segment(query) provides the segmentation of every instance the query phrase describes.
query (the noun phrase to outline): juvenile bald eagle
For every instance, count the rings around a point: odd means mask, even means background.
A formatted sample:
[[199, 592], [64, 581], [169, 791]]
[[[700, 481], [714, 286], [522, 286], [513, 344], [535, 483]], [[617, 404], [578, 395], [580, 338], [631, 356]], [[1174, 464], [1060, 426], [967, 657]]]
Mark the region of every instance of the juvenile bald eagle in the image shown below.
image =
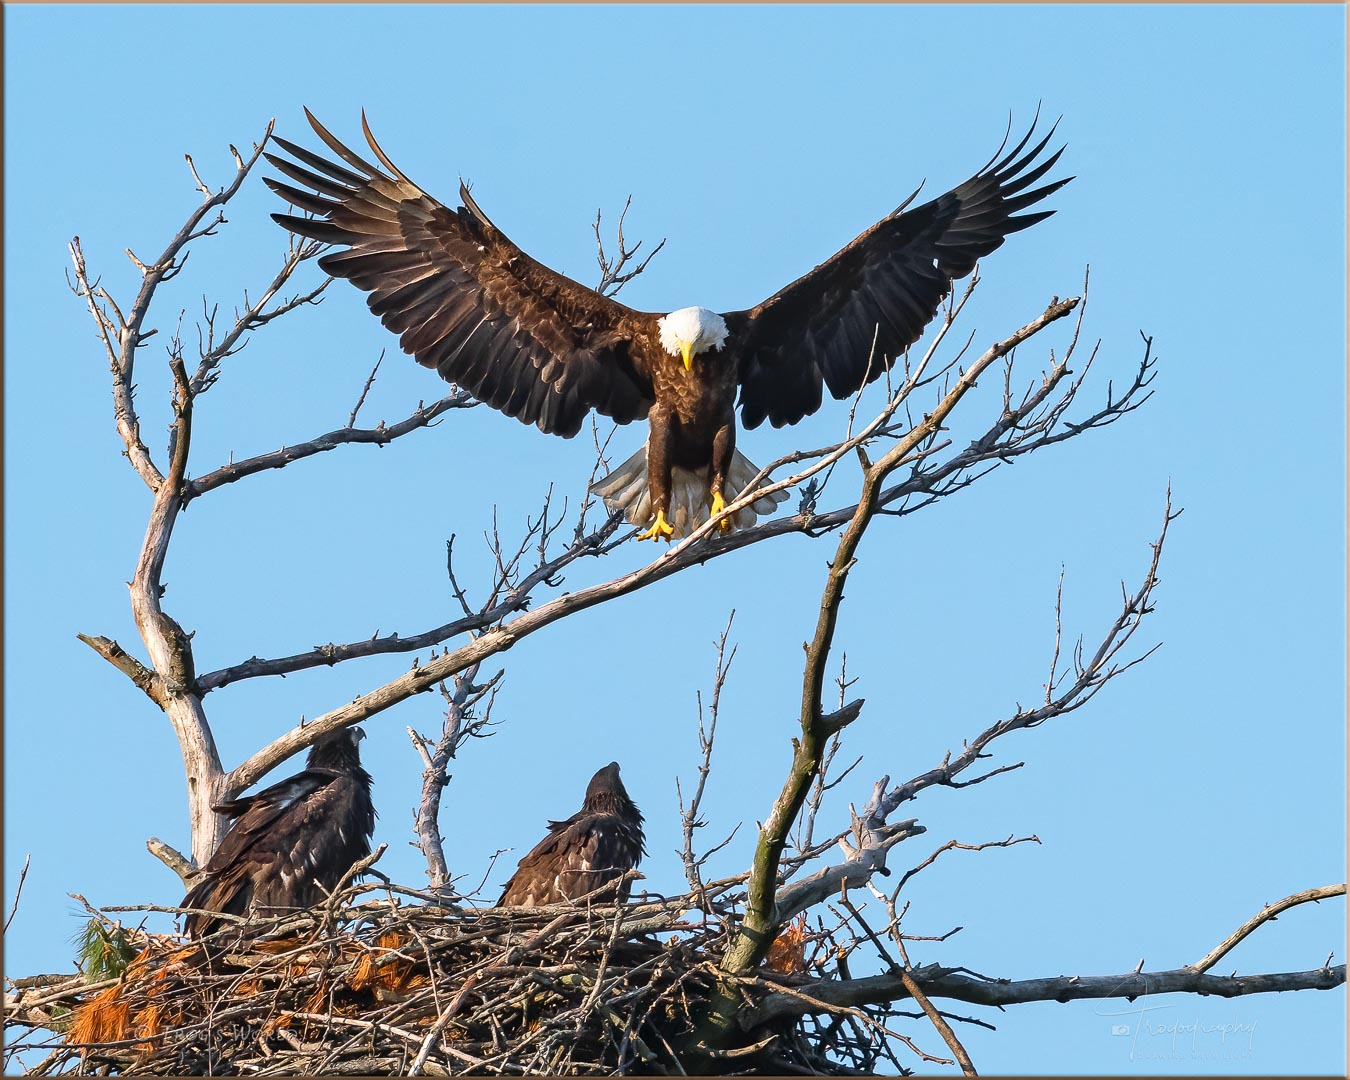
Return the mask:
[[[306, 191], [269, 178], [267, 184], [292, 205], [318, 216], [271, 215], [296, 234], [346, 248], [321, 257], [319, 267], [369, 293], [368, 305], [416, 360], [500, 411], [549, 433], [572, 437], [592, 409], [622, 425], [647, 417], [650, 431], [644, 448], [594, 485], [612, 511], [623, 508], [630, 523], [648, 525], [643, 540], [684, 535], [736, 497], [759, 470], [736, 450], [736, 394], [744, 426], [793, 424], [820, 408], [823, 384], [839, 400], [880, 376], [921, 334], [957, 280], [1011, 235], [1054, 212], [1020, 213], [1069, 181], [1065, 179], [1026, 191], [1055, 164], [1063, 148], [1037, 163], [1055, 129], [1024, 153], [1036, 126], [1002, 158], [1004, 146], [975, 176], [928, 203], [906, 210], [918, 192], [828, 260], [751, 309], [721, 313], [690, 306], [665, 314], [636, 311], [536, 262], [495, 227], [461, 183], [461, 206], [453, 210], [434, 199], [391, 163], [361, 117], [366, 140], [388, 175], [343, 145], [306, 110], [311, 126], [345, 167], [276, 137], [295, 162], [269, 154], [267, 160]], [[787, 496], [779, 492], [721, 520], [721, 529], [746, 526]]]
[[[256, 794], [217, 805], [212, 808], [234, 819], [223, 841], [180, 906], [237, 915], [267, 917], [313, 906], [327, 895], [356, 861], [368, 855], [376, 816], [371, 796], [371, 777], [360, 765], [358, 744], [365, 734], [359, 727], [345, 727], [318, 738], [309, 751], [305, 770]], [[185, 916], [186, 933], [197, 939], [220, 928], [227, 921], [196, 913]]]
[[[517, 871], [508, 882], [497, 906], [536, 907], [585, 896], [637, 866], [644, 853], [643, 816], [629, 797], [619, 775], [620, 765], [613, 761], [591, 777], [581, 810], [566, 820], [548, 822], [549, 833], [519, 862]], [[626, 881], [619, 886], [618, 903], [627, 902], [631, 883]]]

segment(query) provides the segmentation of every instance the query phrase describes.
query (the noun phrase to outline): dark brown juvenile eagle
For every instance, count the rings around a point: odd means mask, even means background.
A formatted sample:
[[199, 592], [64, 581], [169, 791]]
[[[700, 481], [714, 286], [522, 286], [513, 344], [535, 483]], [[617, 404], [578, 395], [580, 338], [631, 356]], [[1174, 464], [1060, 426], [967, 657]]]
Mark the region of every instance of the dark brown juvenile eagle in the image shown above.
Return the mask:
[[[548, 822], [549, 834], [519, 861], [518, 869], [508, 882], [497, 906], [537, 907], [585, 896], [637, 866], [644, 853], [643, 816], [629, 797], [619, 776], [620, 766], [613, 761], [591, 777], [581, 810], [566, 820]], [[619, 887], [617, 899], [621, 904], [628, 899], [631, 881], [624, 881]]]
[[[319, 267], [369, 293], [368, 305], [416, 360], [498, 410], [549, 433], [573, 437], [591, 409], [623, 425], [647, 417], [650, 431], [645, 447], [593, 486], [612, 511], [622, 509], [630, 523], [645, 525], [644, 540], [684, 535], [739, 495], [759, 470], [736, 450], [737, 387], [742, 424], [751, 429], [767, 419], [776, 427], [795, 423], [821, 406], [823, 385], [839, 400], [880, 376], [920, 336], [952, 286], [1011, 235], [1054, 212], [1021, 213], [1069, 181], [1065, 179], [1027, 190], [1055, 164], [1063, 149], [1037, 162], [1055, 129], [1024, 153], [1036, 126], [1011, 150], [944, 195], [907, 211], [916, 194], [825, 262], [751, 309], [721, 313], [690, 306], [665, 314], [636, 311], [532, 260], [493, 224], [461, 183], [459, 208], [444, 206], [402, 173], [379, 147], [362, 115], [365, 138], [388, 175], [342, 144], [305, 110], [316, 133], [345, 166], [277, 137], [294, 161], [267, 154], [268, 161], [305, 190], [268, 178], [268, 185], [292, 205], [317, 216], [271, 215], [291, 232], [345, 248], [321, 257]], [[723, 530], [750, 524], [787, 496], [780, 492], [721, 520]]]
[[[256, 794], [217, 805], [213, 809], [234, 819], [223, 841], [180, 906], [238, 915], [268, 917], [311, 906], [323, 900], [355, 862], [368, 855], [376, 816], [371, 796], [371, 776], [361, 767], [358, 744], [365, 734], [359, 727], [347, 727], [317, 738], [309, 752], [305, 770]], [[186, 933], [194, 939], [209, 934], [226, 922], [206, 914], [188, 914], [185, 921]]]

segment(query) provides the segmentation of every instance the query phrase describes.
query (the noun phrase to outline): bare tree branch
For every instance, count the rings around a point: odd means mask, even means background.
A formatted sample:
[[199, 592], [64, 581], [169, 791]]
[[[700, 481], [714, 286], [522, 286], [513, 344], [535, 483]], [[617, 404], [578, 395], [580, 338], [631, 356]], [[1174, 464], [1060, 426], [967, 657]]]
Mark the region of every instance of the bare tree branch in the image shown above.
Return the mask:
[[894, 903], [895, 898], [907, 882], [918, 873], [932, 865], [944, 853], [954, 849], [978, 852], [995, 847], [1005, 848], [1028, 842], [1041, 843], [1039, 837], [1034, 835], [1023, 837], [1009, 837], [1001, 841], [992, 841], [971, 845], [952, 840], [940, 846], [918, 865], [904, 873], [892, 894], [891, 902]]
[[173, 422], [170, 429], [169, 468], [155, 494], [144, 542], [130, 588], [133, 616], [164, 694], [163, 708], [175, 730], [182, 753], [187, 783], [194, 858], [202, 866], [218, 846], [222, 823], [211, 807], [220, 800], [222, 771], [218, 751], [196, 687], [190, 636], [161, 608], [163, 566], [179, 511], [190, 445], [193, 396], [181, 353], [181, 344], [175, 336], [170, 353], [170, 366], [174, 381]]
[[16, 915], [23, 888], [31, 861], [31, 853], [27, 853], [21, 869], [10, 912], [4, 923], [4, 932], [8, 933], [9, 928]]
[[[1143, 618], [1152, 612], [1151, 598], [1158, 581], [1157, 572], [1168, 529], [1181, 511], [1172, 512], [1169, 488], [1161, 531], [1151, 546], [1151, 561], [1138, 591], [1124, 597], [1121, 610], [1100, 641], [1090, 662], [1081, 661], [1081, 639], [1071, 669], [1076, 681], [1047, 704], [1033, 710], [1018, 708], [1012, 715], [993, 724], [973, 738], [965, 741], [960, 754], [947, 753], [939, 765], [894, 788], [886, 797], [896, 807], [915, 798], [922, 791], [932, 786], [969, 787], [1022, 767], [1022, 762], [999, 766], [968, 780], [957, 779], [967, 770], [990, 757], [987, 748], [996, 739], [1011, 732], [1038, 725], [1054, 717], [1076, 711], [1105, 685], [1156, 651], [1156, 644], [1128, 662], [1120, 663], [1114, 660], [1137, 630]], [[794, 869], [815, 858], [850, 836], [846, 831], [794, 855], [784, 863]], [[895, 892], [918, 870], [922, 865], [905, 874]], [[1060, 631], [1057, 605], [1057, 637]]]
[[1269, 904], [1230, 935], [1198, 962], [1189, 966], [1189, 970], [1199, 973], [1206, 972], [1250, 934], [1265, 922], [1274, 921], [1280, 913], [1300, 905], [1346, 894], [1346, 883], [1314, 888], [1290, 895], [1279, 901]]
[[[1331, 967], [1329, 959], [1320, 970], [1224, 977], [1209, 976], [1205, 972], [1237, 943], [1280, 912], [1301, 904], [1346, 894], [1344, 884], [1305, 890], [1264, 908], [1197, 964], [1160, 972], [1136, 971], [1123, 975], [1071, 976], [1015, 981], [976, 975], [965, 969], [932, 965], [912, 967], [869, 978], [847, 980], [831, 979], [813, 980], [800, 989], [827, 1007], [849, 1007], [892, 1002], [906, 996], [906, 974], [924, 995], [999, 1007], [1029, 1002], [1113, 998], [1134, 999], [1152, 994], [1179, 993], [1210, 994], [1228, 998], [1253, 994], [1309, 989], [1331, 989], [1345, 984], [1346, 966]], [[758, 1025], [805, 1014], [801, 997], [794, 993], [777, 993], [766, 998], [754, 1009], [737, 1018], [744, 1031], [754, 1030]]]
[[[75, 293], [86, 300], [109, 358], [112, 378], [116, 424], [125, 446], [125, 452], [136, 471], [152, 492], [157, 490], [164, 479], [141, 438], [139, 418], [135, 410], [132, 377], [135, 349], [145, 342], [155, 331], [141, 335], [138, 327], [134, 334], [119, 310], [99, 284], [89, 282], [86, 263], [79, 237], [72, 238], [69, 248], [75, 270]], [[98, 306], [98, 298], [113, 308], [113, 314]]]
[[147, 850], [176, 874], [185, 887], [199, 874], [198, 868], [184, 855], [172, 847], [156, 837], [150, 837], [146, 842]]
[[[812, 849], [816, 817], [826, 793], [847, 778], [862, 761], [862, 756], [858, 757], [839, 775], [830, 780], [830, 769], [841, 743], [842, 733], [835, 733], [827, 746], [811, 790], [797, 824], [793, 847], [797, 855], [803, 855]], [[847, 653], [841, 657], [841, 673], [835, 681], [838, 689], [837, 707], [843, 710], [847, 701], [847, 692], [859, 680], [847, 678]], [[808, 854], [804, 860], [784, 859], [784, 877], [788, 878], [805, 861], [815, 856]]]
[[369, 392], [375, 381], [379, 369], [386, 354], [383, 348], [364, 385], [360, 395], [349, 416], [347, 428], [351, 429], [355, 427], [357, 416], [366, 399]]
[[166, 707], [167, 698], [162, 681], [157, 673], [147, 668], [138, 660], [126, 652], [118, 642], [103, 636], [89, 636], [78, 632], [77, 637], [124, 674], [154, 702], [162, 708]]
[[1158, 646], [1154, 645], [1139, 656], [1121, 664], [1117, 658], [1138, 629], [1143, 618], [1152, 612], [1152, 594], [1158, 583], [1157, 571], [1170, 524], [1182, 511], [1172, 512], [1169, 487], [1162, 526], [1157, 539], [1151, 544], [1152, 557], [1143, 581], [1135, 593], [1124, 597], [1123, 607], [1087, 663], [1074, 659], [1075, 680], [1068, 689], [1037, 709], [1019, 709], [1011, 716], [995, 723], [965, 744], [961, 752], [953, 757], [949, 752], [938, 767], [917, 776], [897, 788], [895, 792], [901, 802], [909, 801], [924, 789], [936, 785], [957, 787], [973, 784], [1020, 766], [1005, 766], [971, 780], [959, 781], [955, 778], [988, 755], [984, 752], [990, 743], [1009, 732], [1039, 725], [1049, 718], [1075, 711], [1092, 699], [1107, 683], [1152, 654]]
[[282, 468], [291, 463], [344, 445], [356, 443], [371, 443], [382, 446], [412, 431], [432, 425], [439, 417], [454, 409], [474, 407], [476, 403], [467, 391], [459, 390], [429, 405], [419, 404], [416, 410], [405, 419], [393, 425], [380, 424], [370, 429], [340, 428], [308, 441], [265, 453], [237, 462], [232, 461], [186, 484], [183, 497], [184, 504], [212, 490], [265, 470]]
[[602, 274], [595, 290], [605, 296], [615, 296], [625, 284], [643, 272], [654, 257], [665, 246], [666, 238], [662, 239], [634, 269], [627, 273], [622, 273], [623, 268], [638, 253], [643, 241], [639, 241], [630, 249], [625, 246], [624, 221], [632, 200], [630, 194], [620, 215], [617, 230], [618, 255], [612, 259], [607, 258], [600, 229], [601, 223], [601, 213], [599, 209], [593, 226], [597, 247], [597, 259]]
[[793, 917], [843, 890], [865, 886], [874, 873], [885, 872], [887, 854], [897, 843], [928, 831], [914, 819], [891, 823], [886, 820], [899, 803], [892, 793], [886, 793], [889, 776], [883, 776], [874, 786], [873, 792], [861, 814], [852, 813], [851, 835], [838, 841], [846, 857], [841, 863], [823, 868], [807, 877], [779, 888], [772, 898], [776, 924], [781, 925]]
[[[874, 945], [892, 975], [899, 978], [909, 996], [919, 1004], [921, 1009], [947, 1044], [966, 1076], [978, 1075], [969, 1054], [941, 1013], [913, 979], [910, 962], [901, 938], [896, 933], [895, 942], [900, 952], [902, 964], [895, 961], [866, 920], [861, 911], [845, 897], [841, 899], [850, 916], [864, 931], [867, 937]], [[885, 783], [878, 785], [878, 790], [884, 789]]]
[[[414, 815], [414, 830], [428, 865], [429, 888], [434, 892], [449, 885], [451, 878], [444, 855], [438, 821], [442, 793], [449, 782], [448, 767], [458, 750], [469, 738], [481, 736], [491, 721], [491, 707], [504, 672], [499, 671], [482, 686], [474, 684], [480, 666], [476, 664], [453, 677], [454, 691], [449, 691], [443, 683], [440, 688], [446, 702], [446, 716], [441, 736], [429, 751], [428, 740], [409, 728], [409, 734], [424, 763], [420, 804]], [[474, 710], [486, 697], [487, 703], [481, 716], [476, 716]]]
[[720, 708], [720, 696], [737, 650], [736, 645], [727, 653], [727, 644], [735, 613], [734, 609], [716, 645], [717, 653], [714, 680], [709, 707], [709, 722], [705, 729], [702, 696], [698, 695], [698, 733], [701, 755], [697, 782], [689, 803], [686, 808], [677, 776], [677, 795], [681, 816], [683, 839], [683, 847], [680, 853], [691, 892], [706, 904], [706, 890], [701, 877], [701, 869], [709, 857], [729, 843], [739, 826], [724, 841], [700, 856], [695, 855], [693, 844], [695, 830], [705, 827], [707, 822], [698, 815], [711, 765]]
[[[76, 292], [87, 300], [111, 363], [117, 424], [133, 466], [152, 491], [157, 491], [163, 480], [140, 436], [139, 422], [133, 403], [134, 352], [156, 332], [141, 330], [158, 286], [176, 276], [187, 262], [186, 246], [195, 238], [212, 234], [216, 224], [225, 221], [222, 213], [208, 227], [200, 227], [205, 216], [230, 202], [256, 163], [272, 133], [274, 121], [269, 121], [263, 136], [245, 161], [233, 147], [229, 148], [237, 166], [232, 182], [212, 195], [201, 181], [189, 156], [187, 161], [199, 188], [205, 196], [156, 261], [147, 265], [127, 251], [128, 256], [141, 272], [143, 281], [125, 317], [96, 282], [91, 288], [78, 236], [69, 245], [76, 273]], [[112, 315], [98, 309], [96, 296], [111, 305]]]
[[[529, 573], [518, 577], [514, 573], [530, 541], [541, 536], [541, 527], [546, 523], [544, 514], [531, 528], [514, 558], [507, 558], [498, 550], [499, 574], [484, 605], [475, 611], [469, 604], [450, 569], [452, 585], [465, 616], [417, 635], [401, 637], [397, 632], [350, 643], [320, 645], [307, 652], [275, 659], [256, 658], [200, 676], [198, 685], [204, 693], [242, 679], [279, 675], [321, 666], [331, 666], [345, 660], [388, 653], [409, 652], [431, 647], [461, 634], [483, 631], [531, 605], [533, 590], [542, 583], [557, 588], [562, 584], [561, 572], [579, 559], [604, 555], [611, 549], [610, 541], [618, 529], [622, 515], [614, 514], [593, 532], [577, 538], [559, 554], [549, 559], [545, 554]], [[547, 531], [550, 538], [561, 523], [559, 519]], [[455, 672], [448, 669], [442, 678], [450, 678]]]
[[909, 971], [902, 968], [899, 972], [899, 977], [907, 992], [919, 1005], [952, 1051], [966, 1076], [974, 1076], [978, 1075], [966, 1049], [961, 1043], [950, 1026], [919, 986]]
[[325, 246], [315, 241], [297, 242], [292, 238], [283, 264], [255, 302], [250, 302], [245, 292], [243, 312], [236, 309], [234, 322], [218, 342], [215, 337], [215, 308], [207, 312], [205, 333], [199, 327], [199, 363], [191, 382], [192, 392], [196, 396], [209, 389], [217, 379], [220, 362], [241, 350], [248, 342], [245, 335], [298, 308], [319, 302], [320, 296], [332, 279], [327, 277], [314, 289], [286, 300], [270, 311], [265, 310], [302, 262], [314, 257]]
[[[1306, 971], [1239, 976], [1212, 976], [1185, 968], [1159, 972], [1096, 976], [1064, 976], [1016, 981], [973, 977], [936, 964], [913, 968], [910, 975], [927, 996], [997, 1007], [1040, 1001], [1122, 998], [1130, 1000], [1145, 996], [1169, 993], [1190, 993], [1230, 998], [1254, 994], [1314, 989], [1329, 990], [1345, 985], [1346, 965]], [[850, 1007], [894, 1001], [906, 997], [902, 980], [890, 974], [848, 980], [822, 979], [805, 984], [804, 991], [825, 1007]], [[746, 1011], [738, 1020], [744, 1031], [812, 1011], [798, 996], [784, 991], [769, 995], [758, 1008]]]

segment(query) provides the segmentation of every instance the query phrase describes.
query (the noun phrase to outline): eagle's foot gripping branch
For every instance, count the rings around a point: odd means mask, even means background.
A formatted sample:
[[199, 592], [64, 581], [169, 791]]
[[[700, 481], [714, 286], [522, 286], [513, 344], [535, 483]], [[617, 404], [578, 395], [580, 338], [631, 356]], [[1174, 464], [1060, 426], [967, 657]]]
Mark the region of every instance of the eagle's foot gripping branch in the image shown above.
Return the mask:
[[664, 511], [658, 511], [655, 519], [649, 528], [637, 536], [638, 541], [663, 539], [669, 542], [675, 529], [667, 522]]
[[[709, 517], [715, 518], [725, 510], [726, 504], [721, 491], [713, 491]], [[721, 520], [718, 524], [718, 530], [724, 533], [729, 532], [734, 528], [731, 516]]]

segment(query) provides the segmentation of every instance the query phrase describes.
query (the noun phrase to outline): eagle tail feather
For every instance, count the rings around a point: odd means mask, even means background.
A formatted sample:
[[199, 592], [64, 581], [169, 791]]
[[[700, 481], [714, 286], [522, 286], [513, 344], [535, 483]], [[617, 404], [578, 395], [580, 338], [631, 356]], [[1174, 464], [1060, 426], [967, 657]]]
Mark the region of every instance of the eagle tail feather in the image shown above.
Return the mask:
[[[653, 511], [647, 480], [647, 449], [645, 445], [608, 474], [593, 483], [589, 491], [600, 496], [610, 512], [623, 511], [626, 522], [640, 527], [649, 524]], [[708, 468], [688, 469], [677, 466], [672, 469], [671, 497], [668, 521], [674, 530], [672, 539], [679, 539], [694, 530], [709, 518]], [[772, 514], [788, 497], [784, 490], [758, 499], [732, 516], [732, 528], [746, 528], [754, 525], [758, 517]], [[760, 469], [736, 450], [727, 478], [726, 501], [731, 502], [747, 488]]]

